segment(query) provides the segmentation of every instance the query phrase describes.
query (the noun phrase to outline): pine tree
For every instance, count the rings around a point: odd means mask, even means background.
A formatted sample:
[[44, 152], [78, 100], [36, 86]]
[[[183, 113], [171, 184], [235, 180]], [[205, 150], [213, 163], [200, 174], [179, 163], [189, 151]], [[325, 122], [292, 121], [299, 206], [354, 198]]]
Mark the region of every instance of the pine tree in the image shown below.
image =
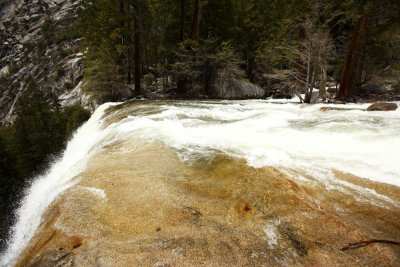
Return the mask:
[[141, 87], [140, 89], [141, 83], [140, 84], [141, 74], [141, 22], [140, 9], [139, 0], [133, 0], [134, 18], [134, 45], [135, 49], [134, 56], [134, 79], [135, 89], [134, 94], [135, 96], [139, 96], [141, 92]]

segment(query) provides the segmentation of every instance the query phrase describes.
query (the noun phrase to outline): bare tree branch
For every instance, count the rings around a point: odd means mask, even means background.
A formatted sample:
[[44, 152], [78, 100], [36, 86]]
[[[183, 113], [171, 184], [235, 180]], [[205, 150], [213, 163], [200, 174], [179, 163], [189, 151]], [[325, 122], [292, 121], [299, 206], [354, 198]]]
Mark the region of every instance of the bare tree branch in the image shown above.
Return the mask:
[[340, 249], [341, 251], [352, 250], [350, 249], [355, 249], [367, 246], [374, 243], [383, 243], [395, 245], [400, 245], [400, 242], [398, 241], [387, 240], [377, 239], [371, 239], [369, 240], [356, 242], [354, 243], [350, 243]]

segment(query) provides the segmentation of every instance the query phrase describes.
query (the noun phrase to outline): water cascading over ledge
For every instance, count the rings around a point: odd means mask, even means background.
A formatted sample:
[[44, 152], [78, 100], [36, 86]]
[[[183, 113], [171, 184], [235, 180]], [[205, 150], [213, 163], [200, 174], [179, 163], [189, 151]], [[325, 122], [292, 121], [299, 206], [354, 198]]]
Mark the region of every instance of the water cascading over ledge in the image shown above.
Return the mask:
[[[2, 257], [1, 264], [15, 266], [70, 264], [81, 266], [170, 265], [188, 266], [201, 264], [222, 266], [243, 265], [322, 265], [339, 264], [392, 265], [399, 261], [400, 253], [397, 248], [378, 244], [345, 253], [338, 249], [346, 243], [374, 238], [385, 239], [400, 239], [400, 225], [400, 166], [397, 161], [399, 157], [400, 131], [399, 111], [370, 113], [359, 110], [320, 112], [320, 105], [304, 106], [290, 103], [280, 104], [263, 101], [205, 101], [184, 102], [164, 101], [145, 102], [135, 101], [113, 106], [103, 105], [85, 126], [81, 128], [69, 144], [63, 157], [51, 167], [47, 175], [38, 178], [29, 190], [18, 212], [19, 216], [9, 248]], [[347, 107], [364, 108], [361, 104]]]

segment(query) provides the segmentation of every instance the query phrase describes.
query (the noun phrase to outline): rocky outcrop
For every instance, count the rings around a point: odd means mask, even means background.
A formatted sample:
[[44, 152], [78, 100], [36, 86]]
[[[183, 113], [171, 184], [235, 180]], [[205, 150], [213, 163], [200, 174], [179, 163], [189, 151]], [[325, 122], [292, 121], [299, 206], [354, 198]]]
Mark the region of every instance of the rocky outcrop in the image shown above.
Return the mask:
[[378, 102], [380, 103], [375, 103], [368, 107], [367, 110], [368, 111], [393, 111], [397, 109], [398, 107], [399, 106], [395, 103], [390, 103]]
[[[373, 205], [375, 199], [364, 200], [364, 196], [354, 191], [344, 191], [339, 185], [337, 190], [326, 190], [325, 185], [310, 177], [304, 182], [294, 180], [275, 168], [251, 169], [244, 161], [227, 157], [217, 157], [210, 163], [183, 164], [173, 152], [158, 146], [131, 140], [106, 147], [92, 158], [86, 170], [79, 176], [80, 184], [72, 188], [51, 205], [44, 217], [42, 225], [15, 266], [334, 266], [395, 266], [400, 256], [399, 250], [388, 245], [377, 244], [354, 251], [342, 252], [340, 248], [351, 242], [372, 238], [395, 239], [399, 237], [399, 208], [388, 203]], [[371, 183], [348, 175], [337, 173], [337, 178], [348, 184], [356, 183], [374, 192], [391, 196], [399, 201], [399, 188]], [[98, 195], [87, 189], [101, 190], [105, 195]]]
[[[76, 21], [77, 16], [76, 11], [81, 0], [34, 0], [30, 1], [14, 0], [5, 5], [0, 12], [0, 94], [0, 124], [12, 122], [15, 115], [15, 106], [18, 99], [24, 92], [26, 88], [27, 80], [31, 79], [42, 88], [46, 88], [60, 98], [62, 104], [66, 105], [81, 103], [89, 107], [93, 105], [82, 91], [81, 83], [83, 72], [82, 59], [83, 55], [80, 51], [81, 39], [71, 25]], [[68, 101], [64, 101], [66, 95], [69, 95]]]
[[229, 79], [231, 80], [224, 80], [218, 79], [211, 95], [213, 97], [227, 99], [234, 99], [257, 98], [262, 98], [265, 94], [265, 90], [260, 87], [245, 80]]
[[400, 75], [395, 69], [389, 68], [381, 75], [374, 75], [370, 77], [366, 84], [362, 85], [359, 95], [359, 99], [355, 99], [359, 102], [383, 102], [400, 101]]
[[[322, 107], [318, 110], [325, 112], [326, 111], [344, 111], [355, 110], [355, 109], [347, 108], [335, 107]], [[356, 111], [357, 110], [358, 110], [357, 108]]]
[[82, 81], [78, 83], [78, 85], [71, 91], [67, 91], [63, 94], [59, 96], [59, 98], [61, 106], [70, 106], [75, 104], [79, 104], [92, 110], [96, 109], [96, 105], [92, 100], [88, 94], [86, 94], [82, 93], [83, 89], [82, 88], [83, 83]]

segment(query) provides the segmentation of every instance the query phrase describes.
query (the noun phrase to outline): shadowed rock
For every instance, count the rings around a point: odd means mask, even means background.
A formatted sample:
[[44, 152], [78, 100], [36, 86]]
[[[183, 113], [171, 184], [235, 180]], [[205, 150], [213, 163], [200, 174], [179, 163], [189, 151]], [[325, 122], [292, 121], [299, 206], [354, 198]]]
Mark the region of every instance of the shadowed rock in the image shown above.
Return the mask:
[[240, 80], [233, 79], [229, 80], [218, 80], [212, 93], [212, 97], [227, 99], [235, 99], [256, 98], [260, 98], [264, 96], [265, 92], [262, 88], [245, 80]]

